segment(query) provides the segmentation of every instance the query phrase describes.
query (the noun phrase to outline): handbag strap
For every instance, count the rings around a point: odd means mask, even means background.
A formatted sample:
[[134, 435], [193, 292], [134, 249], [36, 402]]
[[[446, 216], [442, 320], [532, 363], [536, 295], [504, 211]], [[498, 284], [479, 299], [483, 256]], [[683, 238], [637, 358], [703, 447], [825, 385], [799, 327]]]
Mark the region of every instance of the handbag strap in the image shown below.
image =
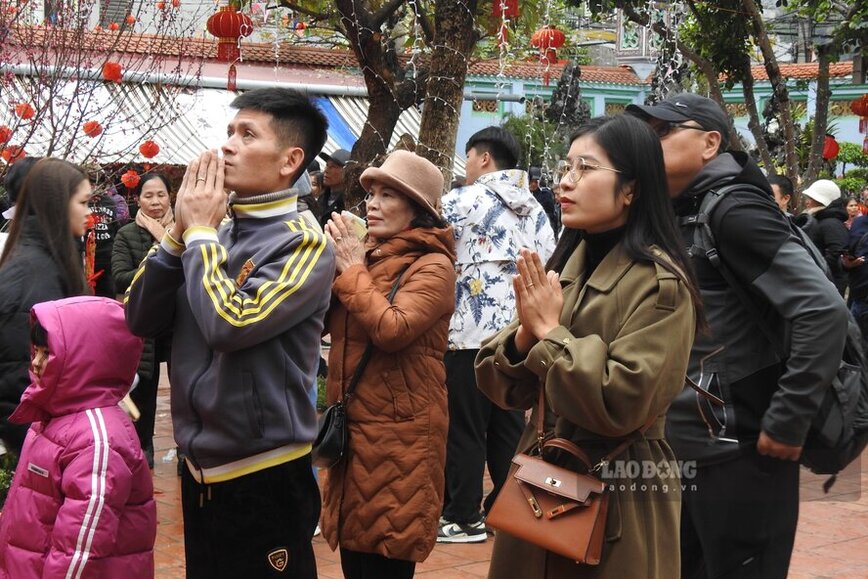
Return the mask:
[[[354, 392], [369, 361], [373, 351], [373, 342], [369, 341], [365, 349], [355, 370], [343, 399], [343, 403], [347, 404]], [[391, 304], [398, 290], [402, 277], [409, 267], [407, 265], [399, 274], [387, 297], [390, 304]]]
[[605, 455], [594, 465], [586, 453], [573, 442], [563, 438], [551, 438], [546, 440], [544, 429], [545, 397], [545, 387], [541, 384], [539, 399], [539, 404], [537, 421], [538, 441], [540, 454], [545, 447], [557, 448], [566, 451], [585, 464], [589, 471], [594, 472], [598, 471], [621, 454], [636, 441], [644, 437], [644, 433], [659, 419], [656, 415], [651, 417], [639, 428], [623, 440], [613, 449]]

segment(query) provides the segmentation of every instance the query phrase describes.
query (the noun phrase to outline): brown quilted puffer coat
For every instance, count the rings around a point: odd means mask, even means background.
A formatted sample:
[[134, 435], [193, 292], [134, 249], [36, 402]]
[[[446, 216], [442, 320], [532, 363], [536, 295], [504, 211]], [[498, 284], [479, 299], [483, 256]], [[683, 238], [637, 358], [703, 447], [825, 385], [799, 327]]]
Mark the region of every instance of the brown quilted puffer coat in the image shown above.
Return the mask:
[[[322, 532], [333, 551], [339, 546], [354, 551], [380, 554], [390, 558], [422, 562], [434, 548], [443, 499], [446, 441], [448, 422], [444, 364], [448, 327], [455, 303], [454, 242], [452, 229], [413, 228], [372, 247], [367, 254], [367, 266], [355, 265], [342, 272], [333, 283], [334, 300], [327, 324], [332, 339], [326, 397], [331, 404], [342, 397], [368, 341], [373, 341], [374, 351], [348, 407], [349, 425], [349, 450], [344, 462], [328, 471], [323, 493]], [[400, 272], [407, 267], [392, 305], [386, 297]]]

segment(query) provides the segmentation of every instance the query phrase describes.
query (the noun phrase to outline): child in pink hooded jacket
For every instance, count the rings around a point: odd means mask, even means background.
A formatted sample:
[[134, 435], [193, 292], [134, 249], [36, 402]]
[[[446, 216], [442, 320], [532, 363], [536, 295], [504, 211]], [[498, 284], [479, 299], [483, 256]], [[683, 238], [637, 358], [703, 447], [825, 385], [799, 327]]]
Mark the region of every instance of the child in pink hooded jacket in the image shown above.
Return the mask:
[[36, 304], [32, 310], [33, 358], [30, 373], [31, 382], [10, 420], [19, 423], [32, 422], [0, 520], [0, 577], [18, 579], [42, 577], [151, 579], [154, 575], [153, 549], [156, 533], [156, 512], [151, 475], [131, 421], [118, 405], [132, 383], [142, 350], [142, 341], [127, 331], [122, 305], [112, 299], [86, 296]]

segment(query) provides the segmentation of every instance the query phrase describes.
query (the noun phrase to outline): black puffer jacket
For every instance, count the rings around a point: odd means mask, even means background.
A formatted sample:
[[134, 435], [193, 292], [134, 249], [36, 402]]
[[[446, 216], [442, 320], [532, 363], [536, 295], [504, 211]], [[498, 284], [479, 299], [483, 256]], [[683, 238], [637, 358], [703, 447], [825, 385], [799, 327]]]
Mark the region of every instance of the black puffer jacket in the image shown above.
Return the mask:
[[111, 258], [111, 269], [115, 288], [118, 294], [123, 294], [129, 286], [141, 262], [150, 250], [157, 242], [148, 230], [135, 223], [129, 223], [118, 231], [114, 241]]
[[813, 225], [807, 228], [803, 227], [810, 238], [824, 256], [832, 274], [835, 285], [839, 292], [843, 297], [848, 283], [848, 273], [843, 268], [841, 258], [849, 246], [849, 231], [843, 223], [849, 218], [842, 199], [838, 199], [833, 201], [825, 208], [813, 214], [815, 218]]
[[68, 297], [62, 273], [52, 258], [34, 216], [27, 216], [21, 234], [10, 258], [0, 269], [0, 437], [9, 449], [19, 454], [29, 425], [10, 424], [7, 419], [18, 405], [21, 395], [29, 384], [30, 348], [30, 309], [36, 303]]
[[[111, 260], [111, 269], [115, 288], [119, 295], [125, 293], [141, 263], [151, 249], [157, 242], [148, 230], [135, 223], [129, 223], [119, 230], [114, 241]], [[170, 339], [162, 339], [156, 340], [146, 339], [138, 370], [139, 377], [146, 380], [152, 377], [158, 363], [169, 359], [169, 349]]]

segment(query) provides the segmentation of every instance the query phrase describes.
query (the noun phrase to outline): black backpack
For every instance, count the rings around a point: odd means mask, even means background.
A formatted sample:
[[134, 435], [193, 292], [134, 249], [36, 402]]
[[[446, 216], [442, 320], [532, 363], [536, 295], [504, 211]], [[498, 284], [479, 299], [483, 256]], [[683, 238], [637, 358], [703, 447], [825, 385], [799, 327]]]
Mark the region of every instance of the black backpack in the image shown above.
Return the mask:
[[[814, 473], [835, 475], [860, 456], [868, 442], [868, 365], [863, 338], [853, 316], [849, 314], [846, 342], [837, 374], [823, 400], [817, 414], [813, 420], [802, 453], [801, 462]], [[709, 191], [701, 202], [698, 214], [682, 218], [681, 223], [694, 225], [694, 240], [688, 252], [693, 256], [703, 256], [714, 266], [759, 322], [760, 328], [784, 360], [788, 355], [788, 348], [765, 321], [761, 308], [756, 301], [736, 279], [718, 254], [710, 224], [712, 213], [724, 197], [732, 191], [754, 191], [766, 199], [769, 194], [754, 185], [736, 184]], [[831, 276], [823, 257], [802, 228], [787, 219], [792, 233], [808, 252], [821, 271], [831, 280]], [[834, 476], [823, 485], [827, 492], [835, 480]]]

